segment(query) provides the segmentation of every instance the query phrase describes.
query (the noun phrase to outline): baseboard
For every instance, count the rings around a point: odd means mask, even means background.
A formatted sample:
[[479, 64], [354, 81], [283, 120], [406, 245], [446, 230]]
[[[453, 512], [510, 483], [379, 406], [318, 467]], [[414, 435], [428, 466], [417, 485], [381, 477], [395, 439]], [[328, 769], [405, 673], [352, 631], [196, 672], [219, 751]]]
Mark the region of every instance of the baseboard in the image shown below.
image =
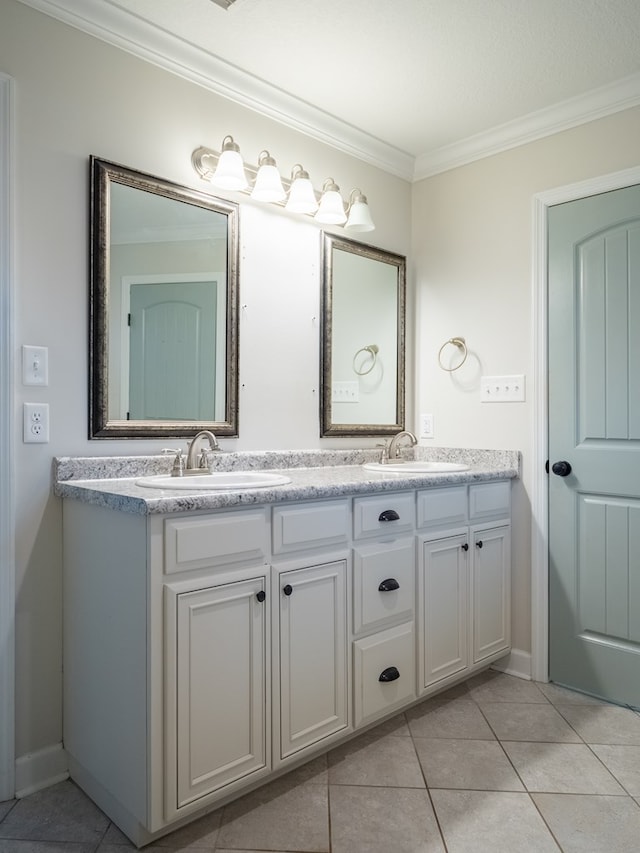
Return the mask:
[[69, 777], [67, 756], [61, 742], [32, 753], [25, 754], [17, 759], [15, 765], [15, 776], [16, 798], [21, 798], [64, 780]]
[[531, 653], [516, 649], [512, 649], [511, 653], [495, 662], [492, 666], [493, 669], [524, 679], [531, 680]]

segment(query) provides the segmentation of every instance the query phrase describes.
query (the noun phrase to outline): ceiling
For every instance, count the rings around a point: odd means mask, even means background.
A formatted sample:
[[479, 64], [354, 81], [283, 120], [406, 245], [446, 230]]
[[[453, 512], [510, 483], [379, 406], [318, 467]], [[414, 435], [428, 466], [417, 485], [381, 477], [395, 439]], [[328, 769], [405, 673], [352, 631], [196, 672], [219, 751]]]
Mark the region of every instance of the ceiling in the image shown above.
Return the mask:
[[414, 179], [640, 103], [640, 0], [237, 0], [227, 11], [211, 0], [22, 0], [32, 6], [195, 79], [232, 98], [408, 179]]

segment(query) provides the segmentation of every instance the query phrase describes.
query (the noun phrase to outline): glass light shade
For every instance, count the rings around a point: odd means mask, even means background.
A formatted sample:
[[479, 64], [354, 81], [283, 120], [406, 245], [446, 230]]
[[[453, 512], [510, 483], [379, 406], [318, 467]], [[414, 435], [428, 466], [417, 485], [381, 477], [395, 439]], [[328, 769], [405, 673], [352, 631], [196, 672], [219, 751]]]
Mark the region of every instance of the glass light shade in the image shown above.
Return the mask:
[[282, 184], [281, 177], [273, 159], [265, 152], [260, 155], [259, 166], [251, 196], [254, 200], [265, 202], [276, 202], [284, 200], [286, 194]]
[[344, 203], [340, 194], [337, 190], [329, 189], [324, 192], [321, 198], [319, 208], [315, 216], [316, 220], [324, 224], [344, 224], [347, 218], [344, 209]]
[[318, 204], [311, 180], [307, 177], [298, 177], [293, 180], [290, 188], [288, 201], [285, 207], [288, 211], [297, 213], [312, 214], [316, 212], [318, 208]]
[[371, 217], [369, 206], [363, 196], [363, 200], [357, 200], [350, 206], [348, 219], [345, 226], [345, 229], [356, 232], [365, 232], [375, 230], [375, 225]]
[[242, 158], [238, 150], [223, 150], [219, 157], [215, 171], [211, 179], [211, 183], [221, 188], [229, 190], [242, 190], [246, 188], [248, 184], [244, 170], [244, 166]]

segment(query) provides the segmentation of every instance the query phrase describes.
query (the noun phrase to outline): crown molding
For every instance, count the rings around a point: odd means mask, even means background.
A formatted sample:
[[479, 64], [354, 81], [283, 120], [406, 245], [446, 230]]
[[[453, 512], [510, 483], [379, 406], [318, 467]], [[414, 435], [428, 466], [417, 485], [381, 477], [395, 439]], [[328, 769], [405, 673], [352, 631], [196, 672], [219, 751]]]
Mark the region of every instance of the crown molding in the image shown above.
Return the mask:
[[500, 125], [488, 131], [426, 153], [418, 157], [415, 164], [414, 181], [420, 180], [575, 127], [636, 106], [640, 105], [640, 72], [574, 98], [568, 99], [552, 106], [529, 114], [519, 119]]
[[19, 0], [26, 5], [206, 88], [227, 99], [265, 116], [384, 171], [409, 181], [413, 179], [414, 157], [315, 107], [254, 76], [249, 74], [194, 45], [120, 8], [99, 0]]
[[219, 95], [384, 171], [408, 181], [418, 181], [435, 175], [639, 105], [640, 101], [640, 73], [631, 76], [451, 144], [424, 153], [417, 158], [359, 129], [208, 53], [202, 49], [103, 0], [19, 0], [24, 4], [212, 91]]

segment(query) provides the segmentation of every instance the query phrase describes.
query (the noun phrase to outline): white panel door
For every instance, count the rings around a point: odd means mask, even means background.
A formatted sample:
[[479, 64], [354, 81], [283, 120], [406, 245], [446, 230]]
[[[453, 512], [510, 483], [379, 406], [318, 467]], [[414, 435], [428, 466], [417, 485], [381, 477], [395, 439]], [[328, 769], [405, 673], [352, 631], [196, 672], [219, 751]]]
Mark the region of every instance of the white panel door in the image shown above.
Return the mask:
[[511, 640], [511, 617], [510, 613], [511, 585], [510, 527], [506, 525], [491, 528], [485, 527], [472, 527], [470, 544], [471, 564], [473, 663], [477, 663], [509, 648]]
[[[173, 642], [167, 644], [167, 702], [175, 702], [176, 766], [169, 769], [168, 774], [177, 777], [176, 803], [169, 803], [169, 807], [180, 808], [220, 788], [266, 767], [268, 762], [266, 735], [267, 711], [267, 666], [266, 651], [267, 605], [264, 600], [266, 577], [257, 578], [183, 593], [170, 597], [174, 604], [170, 618], [175, 619], [175, 649]], [[168, 743], [172, 743], [174, 734], [167, 732]]]
[[549, 216], [549, 450], [551, 469], [549, 478], [550, 676], [553, 681], [618, 702], [640, 706], [640, 185], [551, 207]]
[[442, 679], [464, 670], [469, 666], [468, 640], [469, 604], [468, 535], [464, 534], [423, 542], [422, 576], [420, 580], [423, 632], [420, 652], [421, 688], [426, 688]]
[[347, 563], [343, 560], [284, 572], [277, 577], [279, 601], [279, 679], [280, 758], [284, 757], [348, 727], [347, 678]]

